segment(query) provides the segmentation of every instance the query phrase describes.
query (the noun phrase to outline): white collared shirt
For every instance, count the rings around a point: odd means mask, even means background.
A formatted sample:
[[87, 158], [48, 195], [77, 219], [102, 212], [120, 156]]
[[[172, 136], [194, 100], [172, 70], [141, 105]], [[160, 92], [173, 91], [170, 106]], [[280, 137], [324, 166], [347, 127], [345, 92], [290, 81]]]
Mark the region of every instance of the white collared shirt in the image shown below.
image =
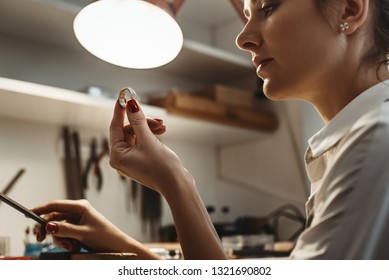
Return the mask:
[[325, 126], [308, 141], [309, 145], [305, 157], [306, 168], [311, 184], [311, 195], [306, 204], [307, 222], [307, 228], [300, 236], [290, 258], [299, 259], [389, 259], [389, 79], [372, 87], [358, 96], [345, 107]]

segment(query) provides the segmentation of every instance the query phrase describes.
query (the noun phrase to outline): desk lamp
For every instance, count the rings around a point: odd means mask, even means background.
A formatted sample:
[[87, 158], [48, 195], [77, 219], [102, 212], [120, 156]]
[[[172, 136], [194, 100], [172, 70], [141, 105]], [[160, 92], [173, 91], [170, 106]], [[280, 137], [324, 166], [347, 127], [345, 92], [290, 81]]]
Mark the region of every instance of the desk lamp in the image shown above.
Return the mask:
[[92, 3], [82, 9], [75, 18], [73, 26], [75, 35], [77, 39], [84, 48], [92, 54], [102, 60], [115, 65], [127, 68], [140, 69], [148, 69], [158, 67], [166, 64], [173, 60], [179, 53], [183, 44], [183, 35], [180, 27], [175, 19], [175, 14], [182, 4], [184, 0], [172, 0], [168, 1], [162, 0], [100, 0]]

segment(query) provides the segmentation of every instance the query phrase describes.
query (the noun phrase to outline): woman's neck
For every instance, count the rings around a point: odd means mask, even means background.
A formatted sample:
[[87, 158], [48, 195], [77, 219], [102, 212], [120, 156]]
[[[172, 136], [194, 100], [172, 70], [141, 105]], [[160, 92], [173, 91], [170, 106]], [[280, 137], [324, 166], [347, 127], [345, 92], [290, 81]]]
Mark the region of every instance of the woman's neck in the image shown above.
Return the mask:
[[336, 76], [331, 78], [331, 83], [324, 85], [320, 88], [321, 94], [316, 94], [317, 99], [310, 101], [319, 113], [323, 120], [327, 123], [350, 102], [359, 95], [371, 87], [385, 80], [389, 79], [389, 71], [387, 65], [381, 65], [379, 68], [375, 67], [360, 69], [354, 74], [345, 74]]

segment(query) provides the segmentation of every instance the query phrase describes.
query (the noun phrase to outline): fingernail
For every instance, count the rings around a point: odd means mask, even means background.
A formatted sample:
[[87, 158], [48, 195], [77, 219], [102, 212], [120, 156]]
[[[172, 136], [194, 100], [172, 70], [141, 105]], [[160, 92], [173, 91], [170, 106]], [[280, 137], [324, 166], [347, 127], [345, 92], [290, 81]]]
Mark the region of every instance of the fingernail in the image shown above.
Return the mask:
[[49, 222], [51, 223], [47, 223], [46, 227], [46, 231], [52, 234], [56, 234], [58, 232], [59, 228], [59, 226], [57, 224], [53, 223]]
[[155, 118], [153, 119], [160, 123], [164, 122], [162, 121], [164, 120], [157, 118]]
[[131, 99], [127, 102], [127, 106], [131, 113], [135, 113], [139, 111], [139, 107], [135, 99]]

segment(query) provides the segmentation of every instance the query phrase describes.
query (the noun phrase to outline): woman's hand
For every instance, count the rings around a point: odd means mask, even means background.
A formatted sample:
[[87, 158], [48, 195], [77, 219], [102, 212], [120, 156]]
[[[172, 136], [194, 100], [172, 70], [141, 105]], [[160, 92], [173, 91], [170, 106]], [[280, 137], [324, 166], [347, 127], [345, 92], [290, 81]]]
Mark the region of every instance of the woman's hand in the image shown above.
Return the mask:
[[[124, 109], [117, 101], [115, 106], [114, 113], [110, 128], [110, 164], [121, 173], [161, 193], [165, 198], [170, 207], [175, 223], [177, 232], [185, 258], [190, 259], [222, 259], [226, 257], [220, 241], [197, 190], [192, 176], [183, 166], [177, 155], [158, 140], [148, 126], [145, 116], [136, 100], [130, 99]], [[129, 125], [123, 125], [126, 113], [129, 121]]]
[[[71, 251], [77, 251], [81, 248], [65, 239], [69, 238], [77, 240], [89, 247], [98, 252], [125, 252], [136, 253], [140, 259], [153, 259], [158, 257], [150, 252], [141, 244], [124, 233], [109, 221], [95, 209], [91, 206], [89, 202], [85, 200], [80, 200], [76, 201], [70, 200], [63, 200], [59, 201], [54, 201], [42, 206], [37, 207], [32, 210], [39, 215], [43, 215], [45, 219], [49, 221], [46, 226], [46, 231], [52, 235], [55, 243], [59, 246]], [[43, 241], [46, 236], [45, 231], [40, 230], [36, 240]]]
[[[135, 99], [128, 100], [126, 108], [123, 108], [117, 101], [115, 107], [113, 117], [110, 128], [110, 165], [121, 173], [165, 195], [183, 178], [192, 180], [191, 175], [185, 170], [176, 154], [159, 141], [156, 137], [156, 131], [153, 131], [148, 123], [142, 110]], [[129, 124], [125, 125], [125, 117], [127, 113]], [[164, 126], [157, 131], [164, 131]]]

